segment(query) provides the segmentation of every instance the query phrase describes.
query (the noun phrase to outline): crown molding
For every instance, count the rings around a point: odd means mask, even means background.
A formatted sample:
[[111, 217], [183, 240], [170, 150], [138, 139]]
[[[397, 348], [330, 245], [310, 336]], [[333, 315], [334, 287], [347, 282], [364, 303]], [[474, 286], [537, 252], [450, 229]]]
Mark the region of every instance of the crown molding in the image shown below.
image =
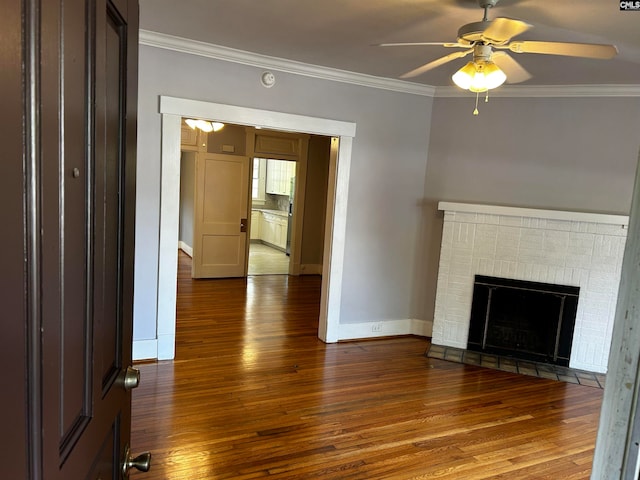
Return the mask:
[[[530, 86], [506, 85], [490, 91], [490, 97], [525, 97], [529, 98], [542, 97], [548, 98], [557, 97], [640, 97], [640, 85], [602, 85], [547, 85]], [[436, 87], [435, 98], [469, 97], [475, 95], [471, 92], [465, 91], [457, 87], [449, 86], [451, 87]]]
[[[431, 97], [467, 97], [472, 94], [455, 87], [437, 87], [325, 67], [249, 52], [147, 30], [139, 30], [139, 43], [143, 45], [261, 68], [321, 79], [367, 87]], [[505, 85], [491, 92], [491, 96], [500, 97], [640, 97], [640, 85], [572, 85], [538, 86]]]
[[357, 73], [326, 67], [317, 66], [280, 58], [258, 54], [165, 34], [146, 30], [140, 30], [139, 37], [139, 44], [210, 58], [261, 68], [321, 79], [356, 85], [417, 95], [434, 97], [436, 87]]

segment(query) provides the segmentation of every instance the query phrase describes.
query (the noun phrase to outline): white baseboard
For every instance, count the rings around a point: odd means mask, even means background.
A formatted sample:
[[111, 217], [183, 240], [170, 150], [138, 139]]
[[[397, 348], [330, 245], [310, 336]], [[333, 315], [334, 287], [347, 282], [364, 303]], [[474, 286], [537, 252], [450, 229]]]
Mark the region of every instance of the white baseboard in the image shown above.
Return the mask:
[[303, 275], [321, 275], [323, 266], [322, 264], [301, 264], [300, 269], [300, 274]]
[[133, 340], [132, 360], [149, 360], [153, 359], [162, 360], [172, 360], [175, 356], [175, 335], [159, 335], [158, 339], [144, 340]]
[[433, 325], [433, 320], [426, 320], [412, 319], [411, 321], [412, 325], [411, 330], [412, 330], [412, 334], [425, 337], [432, 337]]
[[157, 342], [156, 338], [151, 340], [134, 340], [133, 343], [132, 356], [132, 360], [142, 360], [157, 359]]
[[193, 257], [193, 251], [192, 247], [191, 247], [184, 242], [183, 241], [179, 241], [178, 244], [178, 248], [180, 249], [186, 254], [191, 257]]
[[376, 322], [372, 322], [353, 324], [340, 324], [339, 329], [339, 336], [338, 340], [350, 340], [390, 336], [407, 335], [414, 335], [427, 337], [431, 337], [432, 327], [432, 321], [413, 319], [403, 319], [399, 320], [387, 320]]

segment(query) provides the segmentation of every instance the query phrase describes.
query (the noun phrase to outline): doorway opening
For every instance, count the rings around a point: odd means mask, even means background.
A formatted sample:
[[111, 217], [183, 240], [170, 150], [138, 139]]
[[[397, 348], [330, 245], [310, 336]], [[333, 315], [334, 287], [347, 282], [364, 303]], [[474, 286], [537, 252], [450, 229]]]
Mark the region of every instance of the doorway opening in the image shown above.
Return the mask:
[[290, 264], [296, 177], [296, 161], [253, 157], [251, 185], [251, 203], [250, 237], [247, 275], [274, 275], [290, 273]]
[[[224, 278], [271, 274], [322, 274], [331, 148], [332, 137], [253, 128], [249, 126], [216, 122], [223, 127], [213, 131], [193, 130], [193, 119], [183, 118], [181, 125], [180, 194], [179, 215], [179, 248], [192, 258], [192, 278]], [[210, 125], [211, 119], [198, 121]]]
[[[307, 235], [308, 241], [303, 242], [303, 224], [308, 233], [317, 233], [317, 225], [324, 226], [331, 137], [267, 129], [218, 121], [214, 119], [198, 120], [183, 117], [181, 125], [180, 210], [180, 248], [192, 256], [192, 278], [222, 278], [243, 277], [249, 274], [296, 274], [321, 273], [321, 268], [305, 269], [301, 263], [303, 246], [307, 252], [305, 262], [314, 265], [322, 265], [322, 242], [325, 236]], [[305, 191], [307, 181], [313, 185], [314, 198], [306, 198]], [[216, 124], [220, 126], [217, 130], [199, 129], [198, 123], [208, 126]], [[312, 203], [322, 204], [323, 209], [320, 213]], [[309, 163], [320, 165], [310, 170], [306, 169]], [[303, 220], [302, 215], [305, 210], [311, 213]], [[320, 244], [320, 249], [312, 248], [315, 242]], [[250, 252], [251, 242], [255, 247]]]
[[138, 352], [139, 358], [150, 358], [149, 353], [160, 360], [173, 359], [175, 355], [175, 322], [179, 197], [179, 170], [181, 117], [216, 118], [223, 122], [332, 137], [324, 236], [324, 251], [322, 269], [322, 281], [318, 336], [324, 342], [337, 342], [340, 338], [340, 315], [345, 246], [346, 218], [352, 145], [356, 130], [356, 123], [314, 117], [171, 97], [160, 96], [160, 113], [162, 117], [162, 135], [160, 228], [157, 287], [157, 339], [153, 342], [142, 341], [138, 347], [134, 341], [134, 350]]

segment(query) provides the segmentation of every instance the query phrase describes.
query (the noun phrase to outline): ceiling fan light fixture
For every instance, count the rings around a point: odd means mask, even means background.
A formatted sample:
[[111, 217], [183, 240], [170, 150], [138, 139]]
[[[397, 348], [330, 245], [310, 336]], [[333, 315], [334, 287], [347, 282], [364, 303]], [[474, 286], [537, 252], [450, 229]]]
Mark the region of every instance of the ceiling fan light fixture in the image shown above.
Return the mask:
[[494, 63], [490, 61], [485, 62], [483, 70], [487, 89], [493, 89], [498, 87], [502, 85], [506, 80], [506, 74]]
[[476, 74], [476, 67], [473, 61], [469, 62], [463, 67], [453, 74], [452, 79], [455, 84], [462, 89], [469, 90]]
[[477, 62], [473, 61], [468, 63], [454, 74], [452, 77], [453, 82], [460, 88], [474, 92], [483, 92], [491, 89], [496, 88], [504, 83], [506, 79], [506, 75], [492, 61], [481, 61]]

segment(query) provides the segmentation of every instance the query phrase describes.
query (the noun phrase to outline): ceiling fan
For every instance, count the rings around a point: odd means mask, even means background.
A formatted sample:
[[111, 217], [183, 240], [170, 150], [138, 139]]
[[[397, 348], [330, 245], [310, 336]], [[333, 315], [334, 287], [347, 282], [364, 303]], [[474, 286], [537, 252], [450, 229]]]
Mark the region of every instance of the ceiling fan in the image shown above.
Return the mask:
[[600, 59], [611, 59], [617, 54], [617, 49], [614, 45], [536, 41], [510, 41], [515, 37], [531, 29], [532, 25], [519, 20], [501, 17], [489, 21], [487, 12], [500, 0], [478, 0], [479, 7], [485, 9], [482, 21], [465, 24], [458, 31], [457, 42], [426, 42], [386, 43], [378, 45], [385, 47], [410, 46], [439, 46], [464, 49], [429, 62], [400, 76], [402, 79], [413, 78], [456, 59], [472, 54], [474, 59], [453, 75], [452, 79], [459, 87], [476, 92], [483, 92], [501, 85], [505, 80], [511, 83], [519, 83], [531, 78], [531, 74], [506, 52], [543, 54]]

